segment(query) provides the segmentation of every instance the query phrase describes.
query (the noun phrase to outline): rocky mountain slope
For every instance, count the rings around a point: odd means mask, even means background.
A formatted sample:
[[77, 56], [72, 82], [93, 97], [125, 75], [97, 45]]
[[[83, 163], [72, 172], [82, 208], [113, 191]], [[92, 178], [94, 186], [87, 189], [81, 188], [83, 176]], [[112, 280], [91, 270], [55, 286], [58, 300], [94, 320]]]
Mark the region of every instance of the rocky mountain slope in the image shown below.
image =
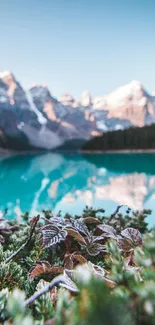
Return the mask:
[[57, 99], [53, 97], [47, 87], [40, 85], [34, 85], [26, 92], [11, 72], [6, 71], [0, 73], [0, 144], [4, 147], [9, 147], [17, 149], [28, 149], [32, 148], [53, 149], [63, 145], [71, 140], [73, 146], [73, 141], [79, 139], [87, 139], [100, 134], [105, 131], [112, 130], [123, 129], [133, 125], [142, 127], [141, 126], [155, 122], [155, 97], [148, 94], [139, 81], [134, 81], [129, 84], [118, 89], [106, 96], [93, 98], [88, 91], [83, 92], [79, 99], [75, 99], [68, 93]]
[[151, 124], [155, 119], [155, 105], [153, 96], [149, 95], [143, 87], [139, 81], [132, 81], [132, 82], [115, 90], [115, 91], [106, 96], [102, 97], [95, 97], [93, 103], [93, 108], [101, 110], [106, 109], [108, 112], [108, 117], [111, 118], [127, 119], [135, 126], [139, 126], [139, 127], [143, 126], [147, 124]]
[[17, 149], [26, 149], [33, 148], [52, 149], [62, 145], [65, 141], [82, 138], [87, 139], [91, 136], [91, 132], [96, 129], [96, 125], [89, 121], [85, 121], [83, 112], [74, 111], [72, 108], [67, 108], [51, 96], [47, 88], [42, 86], [36, 86], [31, 88], [29, 92], [25, 92], [21, 86], [10, 72], [0, 73], [0, 118], [1, 144], [4, 146], [10, 146]]
[[155, 123], [155, 94], [150, 95], [144, 88], [142, 84], [138, 81], [133, 81], [117, 89], [111, 93], [107, 95], [93, 98], [87, 90], [81, 96], [79, 100], [75, 100], [71, 95], [67, 94], [61, 97], [60, 100], [64, 105], [70, 105], [75, 108], [82, 107], [84, 108], [85, 114], [88, 118], [95, 119], [97, 124], [98, 128], [104, 131], [125, 128], [129, 126], [137, 126], [141, 127], [147, 124]]

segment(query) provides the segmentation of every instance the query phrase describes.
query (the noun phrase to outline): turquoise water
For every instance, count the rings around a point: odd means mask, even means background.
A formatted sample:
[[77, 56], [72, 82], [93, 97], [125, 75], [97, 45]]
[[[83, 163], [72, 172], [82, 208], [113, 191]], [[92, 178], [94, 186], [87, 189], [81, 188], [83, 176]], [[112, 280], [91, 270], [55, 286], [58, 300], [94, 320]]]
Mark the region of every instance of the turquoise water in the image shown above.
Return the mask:
[[108, 214], [113, 212], [118, 204], [125, 204], [135, 210], [138, 209], [149, 208], [153, 210], [152, 215], [147, 218], [151, 226], [155, 224], [155, 154], [122, 154], [92, 155], [69, 154], [51, 153], [44, 153], [46, 154], [12, 156], [8, 158], [4, 157], [0, 157], [0, 211], [3, 212], [5, 208], [8, 208], [8, 213], [9, 217], [15, 216], [15, 214], [19, 215], [23, 212], [28, 211], [33, 215], [45, 209], [52, 209], [55, 214], [61, 209], [63, 214], [67, 212], [74, 214], [80, 214], [86, 205], [98, 208], [104, 208]]

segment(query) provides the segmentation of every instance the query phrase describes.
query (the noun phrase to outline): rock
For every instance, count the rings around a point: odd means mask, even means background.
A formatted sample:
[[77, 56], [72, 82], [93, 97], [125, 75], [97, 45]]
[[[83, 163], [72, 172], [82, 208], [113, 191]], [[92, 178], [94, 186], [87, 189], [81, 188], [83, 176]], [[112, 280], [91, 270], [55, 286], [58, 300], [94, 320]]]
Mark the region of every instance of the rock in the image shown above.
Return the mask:
[[47, 86], [34, 84], [28, 91], [24, 90], [12, 73], [8, 71], [0, 72], [0, 130], [3, 135], [3, 139], [1, 135], [1, 142], [9, 143], [5, 139], [11, 139], [11, 137], [19, 141], [20, 138], [24, 139], [23, 146], [25, 150], [25, 144], [33, 148], [38, 148], [51, 149], [62, 146], [67, 142], [68, 143], [73, 140], [77, 140], [88, 139], [93, 136], [112, 130], [123, 129], [132, 126], [142, 126], [146, 124], [150, 124], [155, 122], [155, 95], [149, 95], [139, 81], [134, 81], [117, 89], [108, 95], [99, 97], [92, 98], [88, 91], [83, 92], [79, 100], [75, 100], [71, 94], [67, 93], [59, 98], [59, 100], [52, 96]]
[[49, 90], [46, 86], [40, 85], [36, 85], [32, 87], [29, 90], [32, 97], [32, 99], [35, 105], [39, 111], [43, 112], [45, 116], [46, 116], [51, 120], [56, 120], [60, 118], [62, 118], [68, 113], [68, 109], [63, 105], [60, 103], [53, 97], [52, 96]]
[[[85, 110], [78, 109], [80, 108], [75, 109], [75, 103], [73, 98], [71, 95], [67, 94], [61, 97], [60, 101], [56, 100], [51, 94], [47, 87], [41, 86], [35, 86], [29, 89], [32, 96], [33, 101], [39, 111], [43, 112], [44, 116], [51, 121], [55, 121], [60, 124], [61, 128], [59, 133], [64, 134], [64, 127], [65, 127], [68, 135], [68, 139], [75, 138], [83, 138], [88, 139], [91, 135], [92, 131], [96, 130], [96, 123], [86, 118], [85, 114]], [[69, 107], [69, 101], [71, 104]]]
[[99, 110], [108, 110], [108, 118], [116, 118], [121, 120], [124, 119], [129, 121], [132, 125], [141, 127], [142, 126], [155, 122], [155, 106], [154, 102], [153, 97], [148, 94], [145, 90], [142, 85], [139, 81], [132, 81], [132, 82], [115, 90], [115, 91], [106, 96], [102, 97], [98, 97], [94, 98], [93, 103], [93, 108]]
[[6, 71], [2, 73], [0, 73], [0, 107], [7, 107], [9, 106], [13, 108], [18, 106], [19, 109], [30, 109], [30, 106], [25, 93], [21, 86], [16, 80], [14, 76], [11, 72]]

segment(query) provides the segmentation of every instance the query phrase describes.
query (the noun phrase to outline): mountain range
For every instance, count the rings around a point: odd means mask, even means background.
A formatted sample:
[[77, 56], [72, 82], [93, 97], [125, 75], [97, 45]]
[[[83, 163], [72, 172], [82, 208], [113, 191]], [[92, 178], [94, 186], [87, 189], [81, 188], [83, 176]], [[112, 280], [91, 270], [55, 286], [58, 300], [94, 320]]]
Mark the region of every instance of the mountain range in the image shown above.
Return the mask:
[[139, 81], [133, 81], [128, 84], [117, 89], [110, 94], [98, 97], [92, 97], [88, 91], [83, 92], [79, 99], [75, 99], [71, 94], [67, 93], [57, 99], [52, 95], [47, 87], [43, 85], [34, 84], [30, 89], [26, 90], [20, 84], [12, 73], [8, 71], [0, 72], [0, 145], [5, 148], [24, 150], [29, 149], [44, 149], [49, 150], [57, 148], [62, 148], [67, 143], [68, 149], [71, 144], [74, 146], [74, 141], [84, 142], [94, 136], [97, 136], [104, 132], [111, 130], [115, 130], [127, 128], [131, 126], [136, 126], [140, 127], [150, 124], [155, 123], [155, 96], [148, 93]]

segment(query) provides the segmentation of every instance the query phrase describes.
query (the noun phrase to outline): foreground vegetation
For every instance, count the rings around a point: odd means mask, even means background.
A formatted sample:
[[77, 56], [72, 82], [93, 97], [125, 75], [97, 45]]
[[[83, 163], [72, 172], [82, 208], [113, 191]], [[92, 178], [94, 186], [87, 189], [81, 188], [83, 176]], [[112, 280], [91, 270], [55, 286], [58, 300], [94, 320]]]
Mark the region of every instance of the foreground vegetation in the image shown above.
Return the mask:
[[59, 215], [55, 217], [50, 211], [44, 211], [43, 216], [38, 216], [29, 220], [27, 213], [20, 224], [15, 220], [11, 222], [5, 218], [0, 218], [0, 323], [7, 325], [11, 324], [18, 325], [34, 324], [59, 325], [104, 325], [155, 325], [155, 231], [147, 229], [146, 217], [151, 211], [133, 212], [128, 209], [124, 217], [120, 212], [120, 206], [112, 215], [107, 217], [103, 210], [95, 210], [86, 208], [81, 216], [72, 217], [68, 214], [63, 218]]
[[155, 124], [152, 124], [147, 126], [141, 127], [131, 127], [123, 130], [111, 131], [105, 133], [101, 136], [95, 137], [86, 142], [83, 146], [83, 150], [95, 151], [116, 150], [137, 150], [142, 149], [140, 150], [151, 149], [155, 149]]

